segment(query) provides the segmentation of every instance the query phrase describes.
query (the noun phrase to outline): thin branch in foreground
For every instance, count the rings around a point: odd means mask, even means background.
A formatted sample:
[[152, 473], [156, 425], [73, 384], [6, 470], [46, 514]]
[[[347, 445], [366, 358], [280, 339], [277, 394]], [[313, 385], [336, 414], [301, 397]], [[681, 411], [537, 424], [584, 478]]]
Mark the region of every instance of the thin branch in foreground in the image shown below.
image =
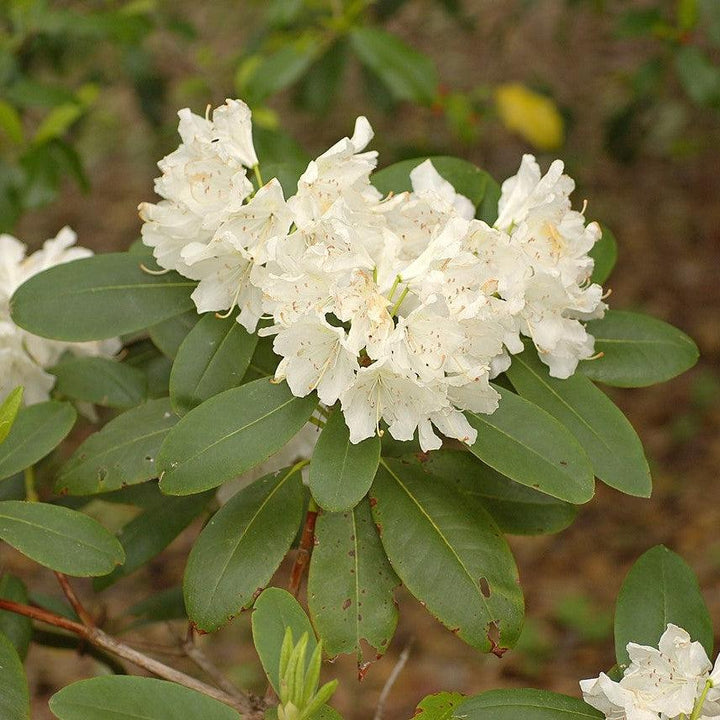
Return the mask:
[[412, 643], [409, 643], [402, 651], [392, 671], [386, 681], [379, 696], [373, 720], [382, 720], [383, 715], [386, 703], [393, 686], [408, 660]]
[[239, 699], [248, 700], [255, 705], [259, 707], [259, 702], [257, 698], [243, 693], [220, 671], [197, 645], [195, 641], [197, 636], [191, 623], [188, 627], [187, 636], [182, 642], [181, 648], [186, 657], [207, 674], [217, 686], [230, 695]]
[[40, 608], [35, 607], [0, 598], [0, 609], [11, 612], [70, 631], [83, 638], [89, 643], [129, 662], [161, 678], [178, 684], [206, 695], [243, 713], [246, 720], [258, 720], [263, 717], [264, 711], [260, 708], [248, 697], [243, 695], [235, 697], [156, 660], [126, 645], [94, 626], [89, 627]]
[[95, 621], [86, 610], [77, 596], [66, 575], [60, 572], [55, 571], [55, 575], [66, 598], [83, 624], [88, 627], [95, 627]]

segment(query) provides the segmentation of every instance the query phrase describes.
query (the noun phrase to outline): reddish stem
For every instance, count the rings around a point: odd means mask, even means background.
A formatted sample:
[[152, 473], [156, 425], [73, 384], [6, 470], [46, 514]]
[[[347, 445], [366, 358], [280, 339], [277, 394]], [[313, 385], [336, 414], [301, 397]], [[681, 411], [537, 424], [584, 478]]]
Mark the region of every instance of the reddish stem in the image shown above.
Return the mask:
[[311, 553], [314, 542], [314, 533], [316, 521], [318, 513], [316, 509], [313, 509], [314, 502], [307, 513], [298, 551], [291, 571], [288, 589], [296, 598], [298, 594], [303, 575], [309, 563]]

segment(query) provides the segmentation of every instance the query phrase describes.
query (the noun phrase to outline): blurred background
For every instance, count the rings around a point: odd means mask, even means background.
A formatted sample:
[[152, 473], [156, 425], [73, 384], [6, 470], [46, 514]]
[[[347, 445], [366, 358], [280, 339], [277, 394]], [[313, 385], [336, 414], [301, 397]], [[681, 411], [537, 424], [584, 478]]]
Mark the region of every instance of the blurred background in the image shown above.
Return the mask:
[[[553, 537], [511, 538], [526, 594], [528, 620], [519, 647], [501, 659], [479, 655], [442, 627], [401, 590], [401, 624], [389, 652], [358, 684], [353, 658], [341, 658], [329, 669], [343, 678], [334, 703], [348, 720], [372, 717], [378, 694], [403, 648], [410, 646], [410, 658], [387, 702], [385, 718], [409, 718], [421, 696], [442, 689], [469, 693], [498, 686], [532, 686], [578, 694], [577, 681], [613, 666], [612, 607], [628, 566], [649, 547], [664, 542], [693, 565], [717, 624], [720, 619], [720, 179], [720, 0], [222, 0], [203, 4], [186, 0], [89, 1], [1, 0], [0, 5], [0, 231], [16, 235], [34, 249], [66, 224], [77, 231], [80, 243], [100, 252], [126, 249], [139, 235], [138, 202], [152, 200], [156, 161], [178, 146], [176, 110], [188, 106], [199, 114], [231, 97], [243, 98], [253, 107], [258, 149], [266, 179], [281, 162], [296, 170], [352, 129], [355, 116], [365, 114], [375, 128], [381, 166], [417, 155], [450, 154], [472, 161], [500, 180], [514, 173], [524, 152], [536, 153], [544, 169], [558, 156], [577, 183], [576, 206], [588, 199], [587, 215], [612, 227], [619, 243], [619, 261], [609, 281], [612, 308], [641, 310], [679, 326], [696, 340], [702, 353], [697, 368], [664, 386], [610, 393], [638, 430], [650, 460], [655, 485], [652, 500], [630, 499], [602, 486], [571, 528]], [[171, 547], [142, 570], [93, 597], [90, 584], [77, 583], [92, 609], [111, 618], [122, 609], [179, 585], [187, 549], [200, 528], [192, 525]], [[28, 662], [37, 719], [50, 718], [46, 699], [61, 685], [99, 671], [93, 659], [33, 646]], [[249, 619], [241, 616], [227, 629], [202, 641], [208, 653], [241, 685], [263, 692], [262, 672], [249, 643]], [[25, 566], [20, 556], [3, 550], [2, 566], [21, 575], [36, 592], [56, 593], [49, 571]], [[169, 629], [162, 624], [144, 634], [167, 639]]]

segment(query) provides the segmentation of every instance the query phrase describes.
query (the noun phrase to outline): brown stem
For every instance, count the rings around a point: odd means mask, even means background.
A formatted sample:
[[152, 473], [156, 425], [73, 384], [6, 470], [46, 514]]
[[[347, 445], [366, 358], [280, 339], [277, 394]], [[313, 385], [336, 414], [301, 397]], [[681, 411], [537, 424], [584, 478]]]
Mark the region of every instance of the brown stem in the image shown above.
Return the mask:
[[263, 717], [263, 711], [246, 697], [234, 697], [224, 691], [220, 690], [160, 662], [136, 650], [108, 635], [97, 627], [84, 625], [39, 608], [0, 598], [0, 609], [21, 615], [73, 632], [91, 644], [132, 663], [159, 677], [186, 687], [206, 695], [233, 708], [246, 715], [246, 720], [253, 720]]
[[55, 571], [55, 574], [63, 592], [79, 618], [84, 625], [88, 627], [94, 627], [95, 623], [93, 619], [86, 610], [77, 596], [68, 579], [63, 573]]
[[309, 563], [311, 553], [314, 541], [314, 533], [316, 521], [318, 513], [316, 504], [311, 500], [307, 513], [298, 551], [291, 572], [288, 587], [289, 592], [296, 597], [298, 595], [303, 574]]

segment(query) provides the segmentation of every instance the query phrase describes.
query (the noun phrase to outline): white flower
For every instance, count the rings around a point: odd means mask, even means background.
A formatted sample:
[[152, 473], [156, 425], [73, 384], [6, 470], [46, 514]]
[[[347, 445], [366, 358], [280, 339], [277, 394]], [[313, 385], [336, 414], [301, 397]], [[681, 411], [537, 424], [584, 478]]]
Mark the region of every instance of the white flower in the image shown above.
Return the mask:
[[258, 164], [258, 159], [252, 141], [251, 113], [249, 107], [244, 103], [237, 100], [227, 99], [225, 105], [213, 110], [213, 122], [215, 134], [218, 139], [219, 151], [230, 159], [238, 159], [246, 168], [252, 168]]
[[238, 321], [253, 332], [261, 318], [273, 321], [258, 334], [275, 336], [274, 351], [281, 356], [275, 379], [285, 379], [295, 396], [316, 391], [326, 405], [339, 400], [354, 443], [381, 431], [384, 422], [393, 437], [407, 441], [417, 432], [423, 449], [440, 447], [442, 435], [473, 443], [477, 435], [462, 412], [494, 413], [500, 397], [489, 381], [510, 366], [513, 354], [523, 350], [522, 334], [531, 337], [553, 376], [568, 377], [594, 349], [583, 322], [603, 315], [602, 288], [589, 282], [593, 262], [588, 254], [600, 232], [570, 205], [574, 184], [557, 161], [543, 178], [534, 157], [525, 155], [517, 175], [504, 183], [495, 228], [475, 218], [475, 206], [440, 175], [429, 159], [416, 167], [408, 176], [412, 190], [383, 198], [371, 182], [378, 154], [366, 149], [374, 134], [366, 118], [358, 117], [352, 136], [343, 138], [309, 164], [299, 180], [296, 194], [286, 201], [276, 179], [254, 192], [245, 170], [256, 164], [249, 108], [239, 101], [230, 101], [203, 119], [186, 109], [179, 112], [181, 145], [158, 164], [163, 173], [155, 185], [163, 201], [141, 205], [144, 243], [152, 247], [159, 264], [200, 282], [192, 295], [199, 312], [240, 310]]
[[[716, 671], [710, 672], [712, 666], [702, 645], [698, 642], [692, 642], [688, 632], [675, 625], [669, 623], [658, 644], [658, 648], [629, 643], [626, 647], [632, 663], [625, 670], [623, 678], [616, 683], [603, 674], [596, 679], [583, 680], [580, 684], [585, 701], [605, 714], [608, 720], [668, 720], [680, 717], [688, 717], [699, 710], [698, 706], [708, 682], [714, 682]], [[715, 691], [711, 688], [702, 706], [702, 718], [717, 717], [720, 712]]]
[[295, 396], [303, 397], [316, 390], [321, 401], [331, 407], [355, 379], [355, 374], [358, 369], [357, 354], [349, 350], [345, 330], [332, 326], [323, 319], [308, 316], [296, 322], [289, 327], [280, 329], [273, 343], [273, 350], [283, 357], [278, 366], [275, 375], [276, 380], [286, 379], [291, 390]]
[[692, 711], [696, 701], [703, 689], [712, 666], [702, 645], [698, 642], [692, 642], [688, 633], [681, 628], [669, 623], [656, 648], [629, 643], [627, 649], [632, 664], [626, 669], [621, 685], [629, 689], [648, 696], [648, 705], [657, 712], [663, 713], [669, 717], [674, 717], [683, 713], [689, 715]]
[[10, 316], [9, 300], [16, 289], [32, 276], [53, 266], [93, 255], [89, 249], [75, 246], [76, 234], [66, 226], [52, 239], [46, 241], [41, 249], [26, 257], [26, 246], [15, 238], [6, 234], [0, 235], [0, 402], [16, 387], [22, 384], [25, 388], [23, 398], [26, 405], [47, 401], [55, 381], [54, 376], [44, 371], [57, 363], [65, 352], [81, 355], [112, 356], [120, 350], [121, 344], [117, 338], [96, 342], [70, 343], [42, 338], [31, 334], [15, 325]]
[[466, 197], [456, 192], [455, 188], [439, 174], [430, 160], [426, 160], [410, 172], [410, 179], [414, 194], [418, 197], [435, 204], [444, 203], [448, 209], [452, 207], [460, 217], [469, 220], [475, 217], [475, 208], [472, 202]]
[[345, 137], [316, 159], [310, 162], [307, 168], [300, 178], [296, 195], [288, 201], [294, 215], [296, 225], [301, 228], [308, 224], [317, 221], [338, 206], [336, 201], [340, 200], [351, 210], [364, 210], [366, 202], [379, 202], [381, 194], [370, 185], [369, 176], [376, 166], [377, 151], [362, 152], [371, 140], [374, 134], [366, 117], [357, 117], [352, 138]]
[[351, 442], [356, 443], [379, 432], [381, 419], [387, 423], [390, 434], [397, 440], [411, 440], [419, 424], [429, 417], [431, 413], [439, 412], [444, 407], [444, 399], [437, 391], [395, 371], [387, 359], [382, 359], [367, 367], [360, 368], [355, 381], [341, 396], [341, 406], [350, 434]]
[[659, 720], [658, 713], [653, 710], [649, 709], [643, 697], [636, 692], [626, 689], [619, 683], [613, 681], [602, 672], [599, 677], [595, 679], [580, 680], [580, 684], [584, 701], [604, 714], [607, 720]]

